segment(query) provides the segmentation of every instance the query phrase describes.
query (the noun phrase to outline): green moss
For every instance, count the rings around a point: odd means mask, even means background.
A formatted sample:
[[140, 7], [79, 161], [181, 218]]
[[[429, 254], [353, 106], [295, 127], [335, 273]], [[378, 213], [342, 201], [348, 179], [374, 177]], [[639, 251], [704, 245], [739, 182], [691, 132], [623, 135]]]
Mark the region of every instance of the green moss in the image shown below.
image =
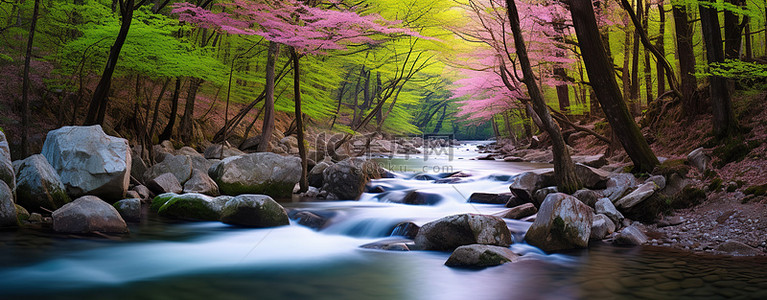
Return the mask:
[[756, 185], [748, 187], [745, 191], [745, 194], [750, 195], [759, 196], [763, 196], [767, 195], [767, 184], [762, 184], [764, 185]]
[[709, 190], [713, 192], [715, 191], [719, 191], [721, 188], [723, 184], [723, 180], [720, 178], [715, 178], [710, 182], [708, 186]]
[[727, 192], [735, 192], [737, 190], [738, 186], [737, 184], [729, 184], [727, 187]]
[[687, 173], [690, 171], [691, 167], [686, 164], [686, 159], [670, 159], [665, 161], [659, 165], [654, 169], [652, 173], [656, 175], [662, 175], [668, 179], [672, 174], [677, 174], [682, 177], [686, 177]]
[[222, 194], [234, 196], [244, 194], [262, 194], [270, 196], [274, 198], [290, 198], [292, 195], [293, 188], [295, 184], [280, 182], [266, 182], [262, 184], [254, 185], [248, 185], [237, 183], [225, 183], [216, 181]]
[[23, 207], [17, 204], [15, 204], [15, 207], [17, 216], [17, 220], [19, 224], [20, 224], [24, 223], [22, 222], [28, 220], [30, 216], [30, 213]]
[[159, 211], [161, 207], [174, 197], [179, 195], [178, 194], [172, 193], [165, 193], [157, 196], [152, 200], [150, 207], [151, 210], [157, 212]]
[[680, 194], [676, 198], [672, 200], [671, 206], [676, 209], [687, 208], [699, 204], [706, 199], [706, 194], [703, 190], [689, 186], [684, 188]]
[[190, 220], [194, 220], [215, 221], [219, 220], [220, 212], [216, 211], [209, 202], [201, 198], [193, 197], [178, 196], [172, 198], [163, 205], [160, 208], [158, 212], [160, 216]]
[[717, 172], [711, 169], [706, 169], [703, 173], [703, 175], [704, 179], [715, 178], [718, 176]]
[[761, 142], [755, 141], [744, 141], [743, 136], [739, 136], [728, 140], [713, 150], [713, 155], [720, 159], [714, 163], [715, 168], [720, 168], [730, 163], [743, 160], [754, 148], [758, 147]]
[[487, 266], [494, 266], [506, 263], [511, 261], [509, 259], [503, 256], [490, 251], [486, 251], [480, 254], [479, 259], [478, 265], [482, 267]]
[[651, 223], [657, 220], [658, 217], [662, 215], [669, 215], [672, 211], [672, 204], [673, 200], [669, 197], [657, 193], [649, 198], [641, 202], [624, 213], [625, 216], [633, 220], [636, 220], [645, 223]]
[[599, 121], [601, 122], [596, 122], [594, 125], [594, 130], [598, 132], [603, 132], [609, 128], [609, 123], [606, 121]]

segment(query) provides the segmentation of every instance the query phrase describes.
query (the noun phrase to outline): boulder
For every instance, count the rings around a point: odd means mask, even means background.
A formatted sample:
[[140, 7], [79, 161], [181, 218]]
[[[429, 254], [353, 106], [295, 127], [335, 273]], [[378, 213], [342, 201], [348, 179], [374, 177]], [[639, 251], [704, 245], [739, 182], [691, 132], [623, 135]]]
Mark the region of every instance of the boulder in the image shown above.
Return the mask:
[[224, 146], [220, 144], [213, 144], [205, 149], [203, 154], [205, 159], [223, 159], [234, 156], [244, 155], [245, 153], [236, 148], [231, 147], [228, 145]]
[[171, 173], [165, 173], [153, 179], [147, 181], [147, 186], [152, 192], [156, 194], [171, 193], [182, 193], [183, 189], [175, 176]]
[[186, 146], [183, 147], [175, 151], [175, 154], [178, 155], [186, 155], [191, 157], [196, 156], [203, 157], [203, 155], [198, 152], [194, 149], [190, 147]]
[[519, 256], [506, 247], [493, 246], [489, 245], [474, 244], [472, 245], [467, 245], [456, 248], [446, 262], [445, 265], [451, 267], [476, 268], [482, 268], [500, 265], [506, 263], [518, 261]]
[[142, 200], [142, 201], [146, 201], [150, 199], [151, 195], [150, 191], [146, 186], [142, 185], [138, 185], [133, 188], [133, 189], [139, 196], [138, 198]]
[[410, 251], [410, 246], [412, 245], [412, 241], [406, 239], [396, 238], [388, 238], [383, 240], [377, 241], [360, 246], [360, 248], [367, 249], [381, 250], [392, 251]]
[[401, 222], [396, 225], [392, 231], [391, 236], [403, 236], [409, 239], [414, 239], [421, 228], [413, 222]]
[[17, 178], [17, 187], [16, 189], [17, 201], [20, 205], [27, 207], [34, 211], [40, 211], [42, 208], [53, 211], [61, 207], [65, 204], [71, 201], [65, 191], [65, 188], [55, 170], [42, 155], [36, 154], [25, 159], [19, 164]]
[[[21, 206], [17, 204], [15, 204], [16, 213], [16, 217], [17, 217], [19, 223], [23, 223], [21, 222], [26, 221], [30, 218], [30, 213], [24, 208]], [[0, 196], [1, 199], [3, 197], [1, 196]]]
[[6, 182], [6, 184], [11, 190], [15, 189], [16, 183], [14, 166], [11, 157], [10, 153], [9, 144], [6, 139], [5, 135], [0, 129], [0, 181]]
[[300, 211], [294, 215], [293, 219], [294, 219], [301, 225], [314, 229], [318, 230], [322, 228], [327, 223], [327, 219], [312, 212], [306, 211]]
[[144, 173], [147, 171], [148, 167], [146, 163], [141, 157], [142, 156], [134, 155], [132, 156], [131, 171], [131, 176], [132, 176], [137, 179], [144, 179]]
[[609, 163], [604, 155], [600, 154], [601, 155], [581, 156], [575, 156], [575, 155], [571, 157], [574, 163], [579, 163], [594, 168], [601, 168]]
[[690, 164], [697, 169], [702, 173], [707, 169], [710, 164], [711, 159], [705, 152], [704, 148], [701, 147], [694, 150], [687, 155], [687, 159]]
[[596, 201], [595, 208], [595, 214], [602, 214], [606, 216], [612, 220], [616, 224], [621, 224], [624, 218], [624, 216], [617, 209], [609, 198], [602, 198]]
[[675, 173], [672, 173], [666, 182], [665, 188], [661, 189], [659, 192], [661, 195], [674, 198], [681, 194], [684, 189], [692, 184], [691, 180], [683, 177]]
[[547, 187], [539, 189], [534, 193], [533, 197], [534, 201], [533, 203], [536, 207], [540, 207], [540, 206], [548, 195], [553, 193], [557, 193], [559, 189], [555, 186], [550, 186], [552, 187]]
[[561, 193], [555, 193], [547, 196], [540, 209], [535, 220], [525, 235], [525, 239], [528, 243], [541, 249], [547, 252], [577, 248], [584, 248], [588, 246], [588, 242], [591, 232], [591, 228], [593, 220], [592, 209], [579, 200], [571, 196]]
[[602, 214], [596, 214], [593, 219], [591, 230], [590, 239], [600, 240], [603, 239], [614, 232], [616, 228], [615, 223], [611, 219], [606, 216]]
[[323, 175], [323, 171], [328, 168], [331, 164], [323, 161], [316, 164], [309, 172], [307, 176], [308, 184], [314, 187], [321, 188], [324, 182]]
[[505, 223], [501, 218], [492, 216], [473, 214], [460, 214], [445, 217], [428, 223], [422, 226], [419, 230], [415, 238], [415, 244], [417, 249], [424, 250], [451, 250], [463, 245], [478, 244], [494, 245], [507, 247], [512, 243], [511, 234]]
[[19, 222], [18, 217], [16, 206], [13, 200], [13, 194], [11, 190], [4, 181], [0, 181], [0, 227], [13, 227], [18, 226]]
[[118, 212], [124, 220], [131, 222], [139, 222], [141, 215], [141, 200], [136, 198], [132, 199], [126, 199], [115, 202], [113, 205]]
[[218, 185], [220, 192], [227, 195], [254, 194], [266, 194], [273, 197], [291, 197], [294, 185], [299, 181], [301, 174], [301, 158], [281, 156], [274, 153], [262, 152], [226, 158], [213, 166], [211, 176]]
[[328, 167], [323, 170], [323, 185], [322, 189], [337, 196], [341, 200], [356, 200], [364, 191], [365, 186], [370, 179], [381, 177], [374, 174], [378, 174], [378, 166], [374, 162], [355, 158], [349, 158]]
[[151, 167], [144, 173], [143, 178], [147, 182], [160, 176], [167, 173], [170, 173], [175, 176], [179, 184], [183, 184], [191, 177], [193, 168], [191, 156], [186, 155], [177, 155], [167, 158]]
[[468, 200], [469, 203], [493, 204], [506, 204], [513, 197], [513, 194], [507, 193], [500, 194], [486, 193], [481, 193], [477, 192], [472, 194], [471, 195]]
[[87, 233], [91, 232], [112, 233], [124, 233], [128, 232], [127, 225], [119, 213], [113, 206], [94, 196], [83, 196], [65, 205], [53, 212], [52, 216], [53, 222], [53, 229], [58, 232], [67, 233]]
[[629, 189], [636, 187], [637, 183], [635, 178], [632, 174], [624, 173], [617, 174], [612, 174], [608, 180], [606, 184], [606, 188], [602, 192], [603, 196], [608, 198], [614, 202], [624, 196]]
[[763, 252], [744, 243], [732, 240], [728, 240], [720, 245], [715, 249], [718, 251], [727, 253], [734, 256], [752, 256], [764, 254]]
[[648, 238], [637, 226], [633, 225], [626, 227], [615, 237], [614, 242], [615, 244], [624, 245], [641, 245], [647, 242]]
[[666, 182], [667, 184], [666, 178], [662, 175], [656, 175], [649, 177], [645, 182], [645, 183], [649, 182], [653, 182], [658, 186], [658, 190], [663, 190], [666, 186]]
[[577, 163], [575, 165], [575, 170], [576, 176], [580, 179], [584, 186], [590, 189], [604, 189], [608, 180], [610, 173], [606, 171], [598, 169], [593, 168], [583, 164]]
[[222, 210], [221, 221], [225, 223], [242, 226], [263, 228], [289, 225], [289, 219], [286, 210], [270, 197], [265, 195], [239, 195], [226, 202]]
[[391, 202], [412, 205], [433, 205], [437, 204], [442, 201], [442, 196], [438, 194], [431, 193], [412, 190], [407, 193], [403, 198], [399, 199], [391, 199]]
[[573, 196], [578, 199], [582, 202], [590, 207], [594, 207], [598, 199], [602, 197], [603, 196], [599, 193], [595, 191], [587, 189], [581, 189], [572, 194], [574, 195]]
[[526, 217], [534, 215], [538, 212], [537, 208], [531, 203], [526, 203], [521, 205], [514, 207], [510, 209], [504, 214], [503, 218], [510, 219], [514, 219], [519, 220]]
[[183, 189], [183, 193], [198, 193], [207, 195], [212, 196], [218, 196], [220, 195], [218, 187], [216, 183], [213, 179], [208, 176], [207, 172], [204, 172], [194, 168], [192, 175], [188, 181], [184, 184]]
[[543, 180], [541, 175], [533, 172], [525, 172], [515, 176], [511, 179], [510, 190], [516, 197], [525, 202], [534, 203], [533, 194], [535, 191], [542, 187]]
[[653, 182], [646, 182], [638, 187], [637, 189], [615, 202], [615, 207], [622, 209], [629, 209], [647, 199], [651, 196], [658, 190], [658, 186]]
[[223, 201], [219, 201], [215, 198], [200, 194], [191, 193], [172, 197], [159, 208], [158, 213], [160, 216], [186, 220], [218, 221], [221, 215], [221, 212], [224, 205]]
[[85, 127], [79, 126], [67, 126], [49, 132], [43, 146], [42, 154], [59, 175], [70, 197], [77, 197], [83, 195], [93, 195], [108, 200], [122, 200], [129, 186], [132, 162], [131, 153], [127, 140], [106, 135], [99, 125]]

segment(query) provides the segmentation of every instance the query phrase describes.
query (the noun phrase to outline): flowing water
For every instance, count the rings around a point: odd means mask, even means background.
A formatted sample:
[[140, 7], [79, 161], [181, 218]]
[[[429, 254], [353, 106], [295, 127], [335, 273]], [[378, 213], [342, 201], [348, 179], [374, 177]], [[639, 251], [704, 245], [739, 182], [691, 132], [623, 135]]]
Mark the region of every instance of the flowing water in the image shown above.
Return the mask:
[[[289, 209], [307, 210], [330, 217], [329, 225], [318, 232], [297, 224], [269, 229], [248, 229], [232, 227], [218, 222], [173, 222], [153, 216], [141, 223], [131, 225], [130, 236], [115, 238], [74, 238], [51, 233], [49, 229], [30, 228], [0, 232], [0, 299], [20, 298], [103, 299], [532, 299], [729, 299], [734, 298], [767, 299], [767, 260], [760, 258], [733, 258], [697, 255], [654, 247], [616, 247], [596, 242], [589, 249], [549, 255], [524, 243], [522, 238], [530, 223], [519, 221], [506, 221], [516, 240], [512, 249], [523, 256], [520, 262], [479, 270], [452, 269], [443, 265], [451, 253], [424, 251], [399, 252], [364, 249], [359, 246], [391, 237], [394, 228], [399, 222], [410, 221], [419, 225], [444, 216], [461, 213], [497, 213], [505, 209], [497, 205], [469, 204], [466, 199], [472, 192], [507, 192], [509, 176], [528, 170], [541, 170], [549, 165], [469, 160], [476, 155], [476, 142], [456, 148], [452, 155], [424, 158], [420, 156], [378, 159], [384, 166], [396, 171], [397, 178], [377, 180], [371, 184], [381, 186], [386, 193], [364, 194], [359, 201], [293, 202], [282, 203]], [[411, 190], [433, 195], [434, 205], [417, 206], [392, 203]], [[450, 183], [436, 183], [438, 178], [459, 170], [472, 175]]]

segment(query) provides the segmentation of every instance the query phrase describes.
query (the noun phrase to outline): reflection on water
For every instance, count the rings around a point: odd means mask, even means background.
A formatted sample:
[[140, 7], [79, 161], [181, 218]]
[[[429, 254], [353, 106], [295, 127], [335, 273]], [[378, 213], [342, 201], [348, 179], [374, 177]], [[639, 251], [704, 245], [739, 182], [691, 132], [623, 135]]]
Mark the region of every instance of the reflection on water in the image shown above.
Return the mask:
[[[389, 189], [380, 194], [364, 194], [360, 201], [286, 203], [286, 208], [309, 210], [332, 216], [327, 226], [318, 232], [296, 224], [272, 229], [241, 229], [215, 222], [187, 223], [170, 221], [153, 216], [142, 224], [132, 225], [130, 236], [113, 240], [70, 238], [51, 233], [49, 229], [26, 229], [0, 232], [0, 298], [123, 299], [437, 299], [721, 299], [741, 298], [767, 299], [767, 261], [763, 258], [730, 258], [694, 255], [673, 250], [648, 247], [619, 248], [597, 242], [588, 250], [549, 255], [520, 241], [530, 223], [510, 220], [506, 222], [517, 238], [512, 250], [523, 255], [523, 261], [478, 271], [453, 269], [444, 266], [449, 252], [389, 252], [358, 248], [363, 245], [389, 236], [398, 222], [411, 221], [419, 225], [444, 216], [461, 213], [497, 214], [505, 208], [498, 206], [465, 203], [472, 192], [506, 192], [508, 185], [508, 175], [546, 166], [488, 161], [464, 161], [468, 164], [461, 168], [475, 175], [455, 184], [438, 184], [431, 180], [419, 180], [408, 174], [374, 182]], [[439, 195], [439, 203], [429, 206], [414, 206], [392, 203], [396, 195], [412, 190]], [[402, 160], [416, 167], [424, 161]]]

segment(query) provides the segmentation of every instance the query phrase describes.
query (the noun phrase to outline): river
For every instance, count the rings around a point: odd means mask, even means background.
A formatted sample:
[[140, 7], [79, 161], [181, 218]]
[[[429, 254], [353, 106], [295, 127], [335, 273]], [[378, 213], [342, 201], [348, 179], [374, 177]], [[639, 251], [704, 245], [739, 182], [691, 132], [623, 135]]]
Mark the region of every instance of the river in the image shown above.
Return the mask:
[[[475, 160], [477, 143], [468, 143], [454, 149], [453, 153], [423, 159], [423, 155], [377, 159], [385, 166], [397, 172], [397, 178], [379, 179], [370, 184], [388, 187], [386, 193], [364, 194], [359, 201], [306, 202], [286, 200], [282, 203], [289, 209], [304, 209], [332, 216], [329, 225], [318, 232], [297, 224], [269, 229], [245, 229], [214, 222], [176, 222], [153, 216], [139, 224], [131, 224], [129, 236], [108, 238], [73, 238], [34, 228], [0, 231], [0, 298], [91, 299], [474, 299], [730, 299], [734, 298], [767, 299], [767, 260], [760, 258], [734, 258], [698, 255], [657, 247], [617, 247], [594, 241], [589, 249], [549, 255], [524, 243], [522, 238], [530, 223], [508, 220], [507, 224], [514, 234], [513, 250], [523, 256], [521, 261], [481, 270], [452, 269], [443, 265], [451, 253], [423, 251], [400, 252], [365, 249], [359, 246], [389, 238], [395, 225], [406, 220], [419, 224], [457, 213], [497, 213], [505, 209], [497, 205], [470, 204], [465, 200], [474, 192], [507, 192], [509, 176], [528, 170], [541, 170], [549, 165]], [[438, 196], [439, 203], [428, 206], [415, 206], [389, 203], [412, 189]], [[459, 170], [472, 175], [457, 183], [436, 183], [428, 178]]]

